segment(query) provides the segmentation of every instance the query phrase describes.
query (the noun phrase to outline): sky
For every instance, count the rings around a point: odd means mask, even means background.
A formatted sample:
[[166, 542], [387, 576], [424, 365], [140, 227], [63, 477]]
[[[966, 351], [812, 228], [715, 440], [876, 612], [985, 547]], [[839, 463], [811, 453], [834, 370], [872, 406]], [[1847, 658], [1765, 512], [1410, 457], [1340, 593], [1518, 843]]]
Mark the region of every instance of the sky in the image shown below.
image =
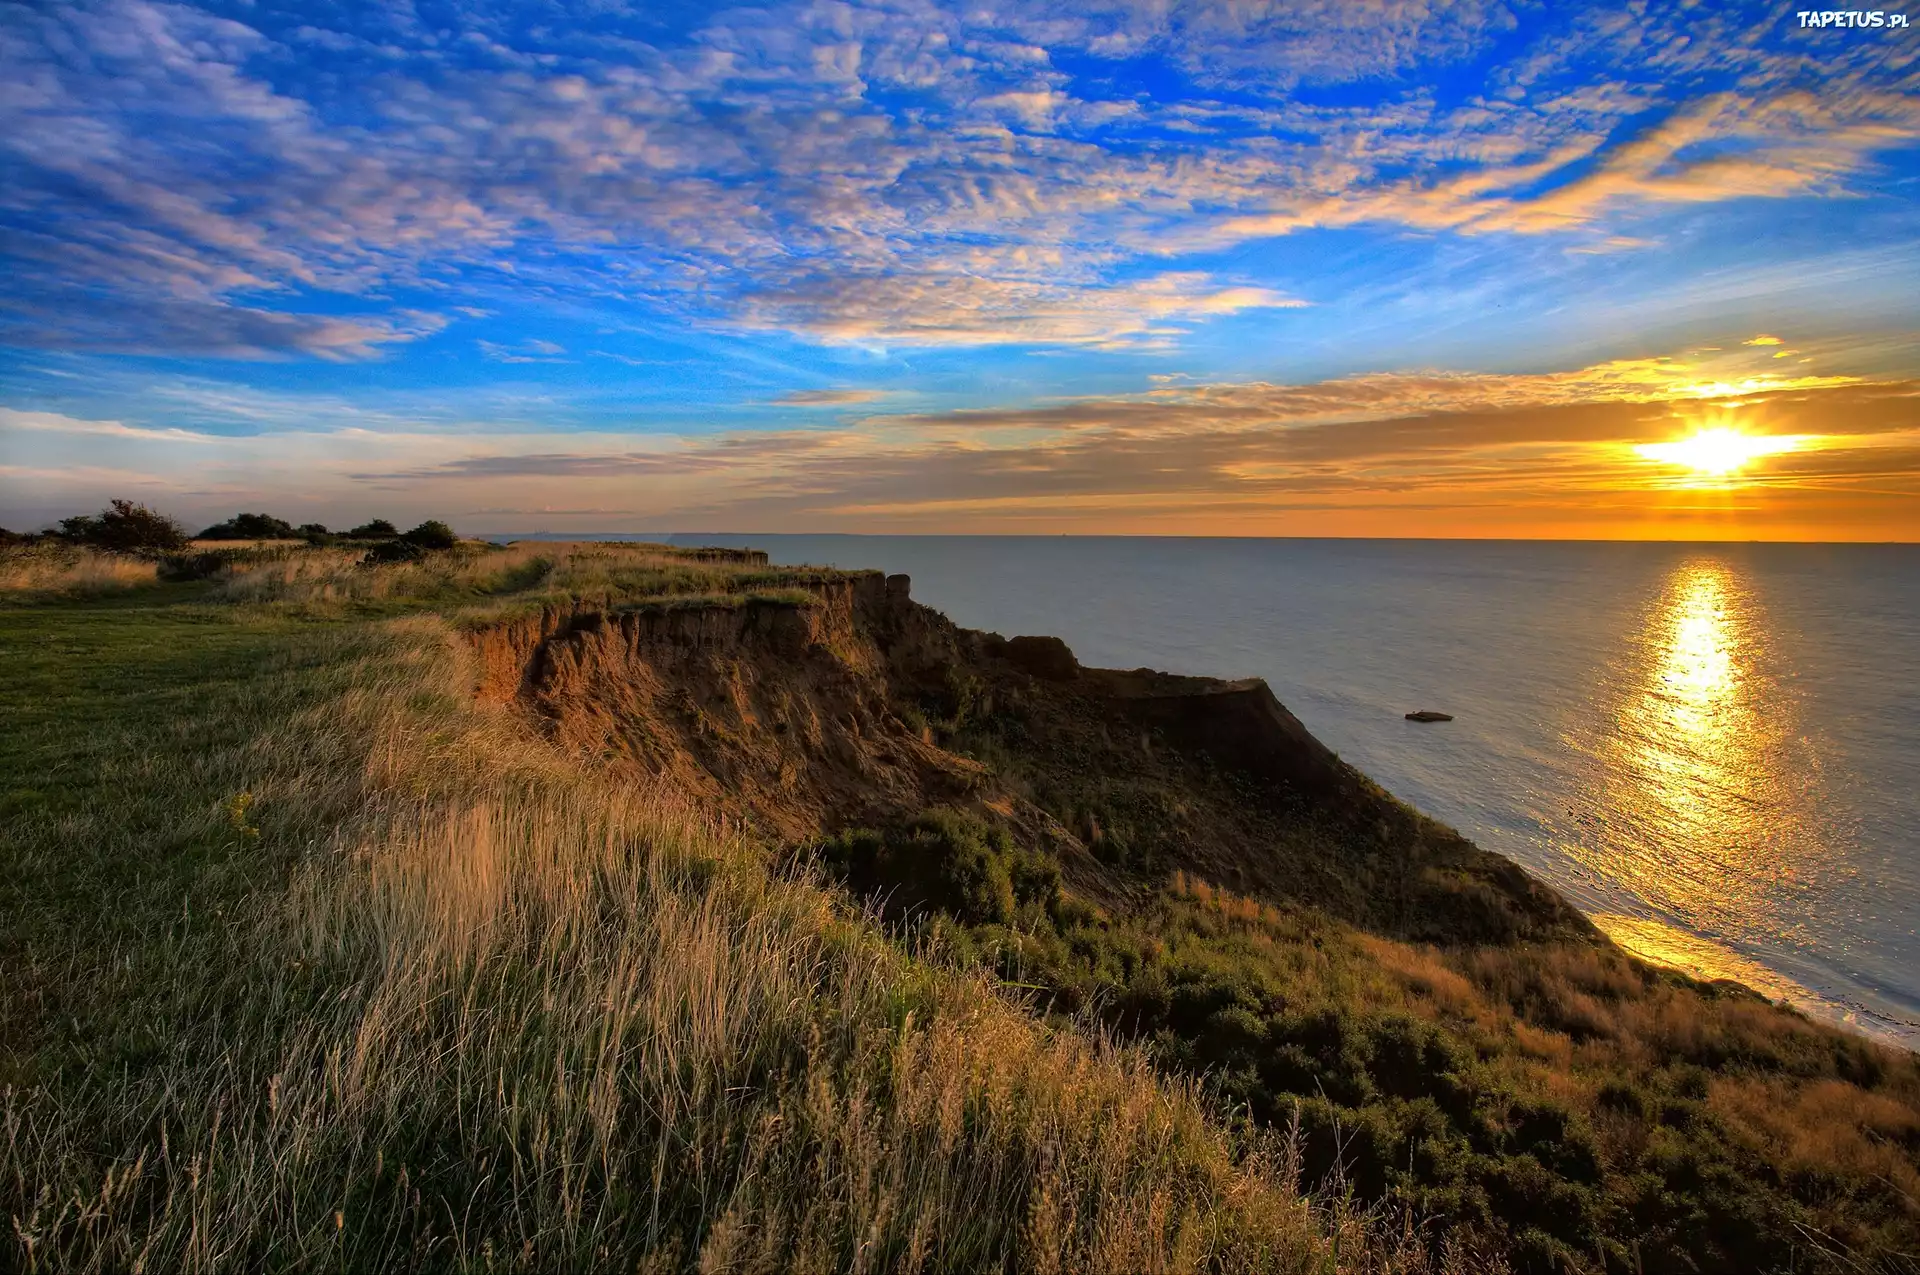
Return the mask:
[[466, 532], [726, 531], [1920, 540], [1920, 10], [1811, 26], [1782, 4], [1388, 0], [985, 0], [725, 6], [593, 0], [0, 1], [0, 522], [18, 530], [128, 497], [201, 525], [247, 509], [329, 524], [441, 517]]

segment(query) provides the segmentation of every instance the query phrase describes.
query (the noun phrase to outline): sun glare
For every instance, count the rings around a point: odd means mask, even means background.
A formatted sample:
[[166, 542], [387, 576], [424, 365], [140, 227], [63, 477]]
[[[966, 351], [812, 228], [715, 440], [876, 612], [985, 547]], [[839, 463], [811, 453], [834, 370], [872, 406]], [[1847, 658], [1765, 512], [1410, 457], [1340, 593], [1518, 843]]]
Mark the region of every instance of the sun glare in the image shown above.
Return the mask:
[[1665, 443], [1639, 445], [1635, 450], [1643, 458], [1690, 469], [1703, 475], [1722, 476], [1736, 472], [1755, 459], [1797, 450], [1802, 442], [1801, 436], [1754, 436], [1743, 434], [1734, 429], [1721, 427], [1701, 430], [1686, 439]]

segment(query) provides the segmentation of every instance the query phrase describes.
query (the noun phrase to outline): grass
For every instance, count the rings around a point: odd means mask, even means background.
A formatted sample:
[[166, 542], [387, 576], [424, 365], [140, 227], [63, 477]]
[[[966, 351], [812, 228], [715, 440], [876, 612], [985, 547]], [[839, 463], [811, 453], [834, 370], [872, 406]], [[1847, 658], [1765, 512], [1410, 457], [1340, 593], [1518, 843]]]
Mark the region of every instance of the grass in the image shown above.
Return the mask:
[[[922, 719], [933, 739], [992, 765], [994, 782], [1033, 801], [1086, 846], [1059, 864], [1082, 894], [1051, 894], [1012, 844], [998, 873], [969, 870], [982, 884], [1014, 883], [1013, 905], [981, 910], [978, 889], [928, 890], [929, 871], [880, 873], [933, 826], [923, 817], [836, 838], [823, 849], [856, 889], [918, 903], [949, 946], [1030, 990], [1038, 1010], [1095, 1018], [1120, 1038], [1148, 1044], [1163, 1067], [1195, 1076], [1266, 1128], [1303, 1124], [1308, 1179], [1338, 1163], [1362, 1198], [1404, 1202], [1442, 1234], [1465, 1234], [1500, 1248], [1521, 1271], [1920, 1271], [1920, 1057], [1823, 1026], [1735, 986], [1701, 984], [1636, 962], [1575, 917], [1509, 907], [1530, 885], [1515, 870], [1363, 785], [1333, 798], [1290, 802], [1284, 789], [1156, 741], [1151, 750], [1098, 693], [1010, 676], [989, 658], [923, 682]], [[993, 830], [983, 829], [936, 857], [959, 868], [977, 862]]]
[[86, 597], [155, 583], [159, 566], [154, 560], [51, 543], [0, 550], [0, 602], [37, 600], [52, 597]]
[[459, 607], [631, 591], [640, 600], [781, 586], [752, 564], [675, 561], [665, 552], [540, 546], [367, 571], [321, 549], [105, 599], [73, 596], [84, 565], [35, 589], [62, 599], [0, 609], [5, 827], [0, 839], [0, 1214], [0, 1266], [27, 1271], [758, 1269], [1466, 1270], [1464, 1250], [1436, 1257], [1413, 1221], [1342, 1193], [1302, 1194], [1297, 1143], [1221, 1118], [1194, 1088], [1088, 1032], [1036, 1022], [985, 974], [913, 957], [835, 890], [769, 869], [760, 850], [671, 790], [638, 788], [575, 767], [511, 712], [476, 705]]
[[765, 589], [790, 589], [808, 582], [840, 577], [843, 573], [791, 571], [753, 562], [708, 560], [666, 546], [556, 542], [535, 542], [496, 548], [472, 544], [415, 564], [399, 564], [378, 570], [359, 569], [362, 549], [317, 549], [232, 571], [219, 581], [218, 600], [246, 604], [294, 604], [310, 615], [367, 607], [472, 605], [480, 600], [505, 598], [611, 606], [657, 599], [707, 599], [737, 596]]
[[[1109, 733], [1092, 709], [962, 658], [890, 712], [990, 765], [991, 798], [768, 855], [736, 810], [564, 749], [515, 709], [478, 703], [475, 629], [548, 610], [798, 605], [844, 576], [640, 545], [466, 546], [419, 562], [367, 569], [353, 550], [279, 549], [219, 561], [203, 577], [87, 592], [81, 557], [0, 609], [0, 970], [0, 1268], [32, 1270], [946, 1269], [1635, 1272], [1915, 1272], [1920, 1241], [1920, 1063], [1741, 992], [1651, 970], [1582, 927], [1482, 925], [1493, 877], [1411, 892], [1393, 827], [1268, 802], [1240, 777]], [[1078, 867], [993, 814], [1022, 792], [1088, 843]], [[1203, 878], [1265, 855], [1269, 866], [1228, 891]], [[1418, 844], [1452, 854], [1446, 834], [1401, 811]], [[833, 658], [867, 678], [879, 656], [851, 648]], [[1091, 864], [1103, 885], [1081, 896], [1062, 885]]]
[[1528, 1271], [1913, 1271], [1920, 1224], [1920, 1069], [1914, 1058], [1817, 1025], [1742, 990], [1710, 987], [1636, 963], [1607, 943], [1416, 944], [1367, 933], [1314, 908], [1266, 904], [1182, 873], [1123, 912], [1108, 912], [1060, 892], [1059, 875], [997, 830], [939, 810], [887, 831], [855, 831], [826, 842], [820, 857], [942, 947], [1028, 991], [1036, 1011], [1100, 1023], [1117, 1037], [1148, 1043], [1161, 1066], [1196, 1077], [1261, 1127], [1297, 1130], [1306, 1180], [1338, 1174], [1364, 1199], [1397, 1201], [1444, 1233], [1502, 1252]]

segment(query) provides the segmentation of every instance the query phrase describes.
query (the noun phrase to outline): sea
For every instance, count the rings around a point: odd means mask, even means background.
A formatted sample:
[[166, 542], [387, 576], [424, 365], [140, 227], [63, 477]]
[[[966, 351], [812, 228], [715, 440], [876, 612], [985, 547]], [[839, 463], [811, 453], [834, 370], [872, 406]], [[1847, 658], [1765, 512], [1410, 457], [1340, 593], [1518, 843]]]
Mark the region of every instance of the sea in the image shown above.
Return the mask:
[[[1627, 950], [1703, 978], [1732, 978], [1816, 1016], [1910, 1048], [1920, 1048], [1920, 546], [1088, 537], [962, 537], [702, 534], [673, 540], [765, 548], [775, 560], [910, 574], [915, 597], [969, 628], [1063, 637], [1086, 665], [1265, 679], [1283, 702], [1329, 747], [1404, 800], [1519, 863], [1563, 892]], [[1407, 721], [1416, 709], [1452, 714], [1448, 722]]]

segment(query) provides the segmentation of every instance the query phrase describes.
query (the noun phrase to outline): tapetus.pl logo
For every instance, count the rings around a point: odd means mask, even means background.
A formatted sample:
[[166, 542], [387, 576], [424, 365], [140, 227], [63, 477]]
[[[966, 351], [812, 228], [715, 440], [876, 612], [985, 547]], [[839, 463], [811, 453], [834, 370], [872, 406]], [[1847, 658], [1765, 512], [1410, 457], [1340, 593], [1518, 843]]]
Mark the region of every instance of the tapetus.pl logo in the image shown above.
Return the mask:
[[1877, 11], [1797, 11], [1798, 25], [1802, 28], [1905, 28], [1909, 26], [1908, 14]]

